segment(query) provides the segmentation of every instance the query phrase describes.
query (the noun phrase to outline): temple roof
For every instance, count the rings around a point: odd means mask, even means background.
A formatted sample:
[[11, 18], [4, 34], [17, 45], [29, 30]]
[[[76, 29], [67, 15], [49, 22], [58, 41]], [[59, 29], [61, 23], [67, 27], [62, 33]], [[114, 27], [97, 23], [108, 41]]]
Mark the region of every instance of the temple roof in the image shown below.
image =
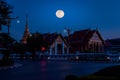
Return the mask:
[[69, 46], [67, 42], [62, 36], [61, 34], [53, 33], [49, 34], [51, 33], [45, 33], [47, 34], [43, 34], [44, 41], [45, 39], [47, 41], [49, 45], [52, 45], [54, 43], [58, 36], [62, 37], [61, 38], [67, 46]]
[[81, 43], [88, 43], [89, 41], [92, 37], [95, 32], [97, 33], [99, 37], [102, 41], [103, 43], [104, 41], [101, 36], [99, 32], [98, 31], [98, 30], [85, 29], [83, 30], [75, 31], [74, 33], [69, 36], [70, 43], [77, 43], [75, 42], [83, 44]]

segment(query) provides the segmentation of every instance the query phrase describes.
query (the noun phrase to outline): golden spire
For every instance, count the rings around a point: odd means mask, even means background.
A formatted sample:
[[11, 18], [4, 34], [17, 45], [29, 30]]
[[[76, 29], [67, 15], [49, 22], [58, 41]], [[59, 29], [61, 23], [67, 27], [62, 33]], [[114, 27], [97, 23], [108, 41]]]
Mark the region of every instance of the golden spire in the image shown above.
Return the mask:
[[28, 26], [28, 15], [26, 15], [26, 22], [25, 29], [22, 40], [20, 41], [24, 44], [28, 43], [27, 42], [27, 38], [31, 35], [30, 34]]

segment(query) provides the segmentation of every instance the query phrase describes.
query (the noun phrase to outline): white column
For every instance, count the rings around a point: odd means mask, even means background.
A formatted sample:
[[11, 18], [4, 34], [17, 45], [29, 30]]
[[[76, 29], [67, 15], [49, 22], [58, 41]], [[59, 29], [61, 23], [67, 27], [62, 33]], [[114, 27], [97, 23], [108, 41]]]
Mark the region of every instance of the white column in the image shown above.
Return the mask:
[[64, 42], [62, 42], [62, 54], [64, 54], [65, 53], [64, 48]]
[[50, 46], [50, 55], [52, 55], [52, 46]]
[[55, 42], [55, 55], [57, 55], [57, 42]]

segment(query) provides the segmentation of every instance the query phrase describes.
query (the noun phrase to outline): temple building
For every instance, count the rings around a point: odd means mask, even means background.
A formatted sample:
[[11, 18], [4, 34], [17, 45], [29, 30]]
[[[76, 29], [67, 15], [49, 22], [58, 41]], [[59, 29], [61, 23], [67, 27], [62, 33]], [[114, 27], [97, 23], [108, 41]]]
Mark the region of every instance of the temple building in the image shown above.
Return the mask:
[[48, 44], [48, 51], [49, 55], [55, 55], [60, 54], [58, 55], [67, 54], [69, 53], [69, 45], [65, 39], [63, 38], [61, 34], [53, 33], [51, 34], [43, 34], [44, 40], [46, 40]]
[[28, 26], [28, 16], [26, 16], [26, 23], [25, 30], [23, 36], [21, 40], [21, 43], [26, 44], [27, 43], [27, 39], [30, 35], [29, 29]]
[[68, 40], [71, 47], [70, 48], [70, 53], [74, 53], [79, 52], [80, 53], [84, 53], [88, 52], [95, 53], [103, 52], [104, 51], [103, 46], [104, 48], [104, 41], [99, 32], [96, 28], [96, 30], [86, 29], [84, 30], [75, 31], [72, 35], [71, 33], [68, 37]]
[[[46, 46], [47, 43], [47, 47], [44, 47], [44, 44], [42, 48], [43, 52], [44, 50], [48, 52], [49, 52], [50, 55], [55, 54], [55, 55], [58, 54], [66, 54], [70, 53], [68, 54], [83, 53], [100, 53], [104, 52], [104, 41], [101, 35], [97, 29], [93, 30], [89, 29], [87, 29], [76, 31], [75, 32], [71, 34], [69, 29], [67, 29], [68, 35], [69, 36], [64, 37], [60, 34], [55, 33], [51, 33], [41, 34], [44, 39], [43, 42]], [[27, 38], [30, 37], [30, 33], [28, 27], [28, 17], [26, 17], [26, 23], [25, 30], [23, 36], [21, 40], [21, 43], [26, 44], [27, 44]]]

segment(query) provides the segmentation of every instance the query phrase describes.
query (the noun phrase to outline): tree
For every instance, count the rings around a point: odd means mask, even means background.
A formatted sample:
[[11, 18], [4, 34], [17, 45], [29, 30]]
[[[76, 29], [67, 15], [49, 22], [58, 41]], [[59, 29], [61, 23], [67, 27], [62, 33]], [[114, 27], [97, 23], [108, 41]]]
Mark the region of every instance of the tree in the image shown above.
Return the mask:
[[[9, 30], [11, 18], [10, 16], [12, 12], [13, 13], [12, 9], [14, 8], [10, 5], [4, 0], [0, 0], [0, 30], [2, 30], [2, 26], [7, 26], [8, 28], [8, 34], [5, 34], [5, 37], [3, 37], [4, 39], [3, 38], [3, 43], [0, 43], [7, 49], [4, 53], [4, 59], [8, 60], [10, 53], [9, 48], [11, 47], [9, 45], [11, 44], [9, 34]], [[2, 34], [1, 33], [1, 35], [2, 35]]]
[[27, 50], [32, 53], [32, 57], [35, 58], [36, 56], [36, 51], [42, 51], [43, 47], [46, 47], [48, 45], [45, 43], [48, 43], [44, 41], [43, 36], [43, 35], [39, 33], [35, 33], [27, 39]]
[[10, 17], [10, 14], [13, 13], [12, 9], [14, 8], [6, 2], [4, 1], [6, 0], [0, 0], [0, 30], [2, 30], [2, 25], [7, 26], [9, 26], [10, 22], [10, 18], [9, 20]]
[[25, 45], [24, 45], [20, 43], [17, 42], [15, 43], [11, 46], [12, 50], [10, 51], [13, 53], [20, 54], [21, 59], [22, 59], [26, 51], [26, 49]]

